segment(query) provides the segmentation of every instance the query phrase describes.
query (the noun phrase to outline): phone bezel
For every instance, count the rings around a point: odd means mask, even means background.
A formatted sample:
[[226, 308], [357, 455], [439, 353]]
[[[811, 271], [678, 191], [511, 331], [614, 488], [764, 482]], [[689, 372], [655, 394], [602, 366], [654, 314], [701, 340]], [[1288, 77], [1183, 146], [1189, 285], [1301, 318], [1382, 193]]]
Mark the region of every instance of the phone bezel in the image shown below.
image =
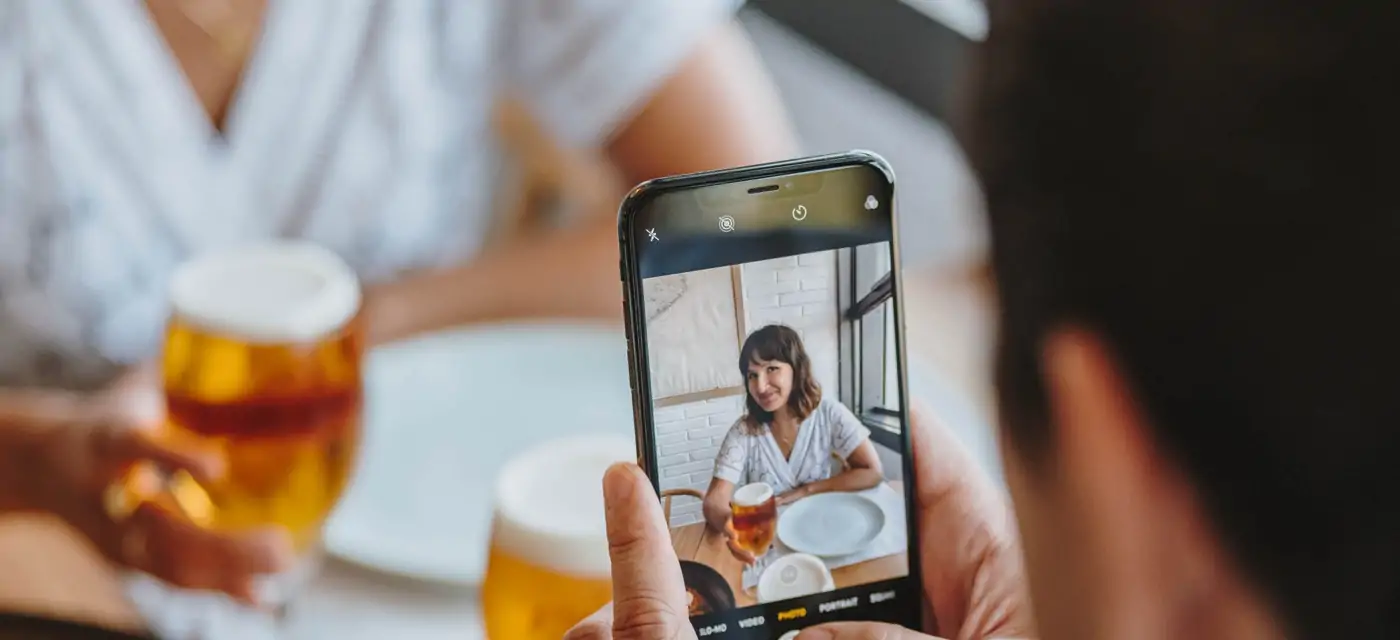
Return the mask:
[[638, 460], [659, 496], [660, 488], [655, 442], [656, 432], [652, 411], [642, 285], [636, 253], [637, 242], [632, 233], [633, 219], [659, 195], [677, 191], [698, 189], [800, 174], [864, 167], [877, 170], [887, 181], [890, 195], [891, 267], [895, 300], [895, 337], [898, 356], [899, 390], [903, 413], [901, 435], [903, 450], [902, 457], [910, 570], [907, 578], [915, 587], [919, 605], [909, 607], [908, 619], [887, 621], [910, 626], [923, 627], [936, 621], [920, 619], [927, 609], [921, 570], [916, 494], [917, 479], [912, 457], [912, 440], [909, 424], [908, 358], [906, 354], [903, 282], [899, 236], [899, 213], [895, 174], [889, 163], [875, 152], [856, 150], [843, 153], [801, 158], [764, 164], [661, 178], [645, 182], [634, 188], [622, 202], [618, 214], [619, 265], [623, 294], [623, 308]]

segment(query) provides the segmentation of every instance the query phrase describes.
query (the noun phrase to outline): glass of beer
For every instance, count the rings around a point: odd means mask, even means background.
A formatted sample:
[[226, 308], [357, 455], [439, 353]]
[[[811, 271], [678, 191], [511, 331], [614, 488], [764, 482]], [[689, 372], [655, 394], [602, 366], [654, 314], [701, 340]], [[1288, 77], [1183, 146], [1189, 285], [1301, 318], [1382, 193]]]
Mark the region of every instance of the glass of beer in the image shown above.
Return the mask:
[[171, 286], [172, 311], [162, 360], [167, 416], [163, 437], [174, 446], [216, 453], [223, 460], [224, 473], [218, 480], [201, 484], [185, 474], [168, 479], [165, 487], [197, 524], [217, 530], [238, 531], [276, 525], [288, 531], [302, 560], [288, 575], [268, 578], [266, 601], [284, 604], [319, 567], [321, 528], [348, 483], [355, 462], [360, 436], [364, 334], [360, 320], [361, 290], [355, 273], [333, 253], [312, 244], [283, 242], [212, 253], [178, 268]]
[[731, 519], [737, 546], [751, 553], [756, 557], [762, 557], [769, 549], [776, 535], [777, 509], [775, 492], [771, 486], [765, 483], [753, 483], [742, 486], [733, 492], [731, 499]]
[[499, 477], [496, 490], [492, 537], [481, 597], [487, 638], [518, 640], [559, 640], [568, 630], [611, 600], [610, 564], [601, 480], [610, 464], [637, 459], [633, 440], [600, 436], [563, 439], [542, 444], [507, 463]]

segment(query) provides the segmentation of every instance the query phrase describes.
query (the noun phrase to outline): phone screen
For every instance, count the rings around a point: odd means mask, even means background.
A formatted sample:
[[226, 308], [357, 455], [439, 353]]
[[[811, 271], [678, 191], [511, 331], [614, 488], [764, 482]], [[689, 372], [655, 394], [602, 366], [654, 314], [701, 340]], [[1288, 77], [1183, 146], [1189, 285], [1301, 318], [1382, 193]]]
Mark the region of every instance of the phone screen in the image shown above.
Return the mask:
[[839, 620], [879, 620], [917, 627], [921, 610], [915, 523], [910, 516], [913, 481], [907, 430], [892, 179], [881, 163], [845, 155], [783, 170], [735, 170], [642, 190], [623, 208], [624, 272], [641, 456], [660, 494], [686, 585], [692, 621], [700, 638], [782, 638], [810, 625]]

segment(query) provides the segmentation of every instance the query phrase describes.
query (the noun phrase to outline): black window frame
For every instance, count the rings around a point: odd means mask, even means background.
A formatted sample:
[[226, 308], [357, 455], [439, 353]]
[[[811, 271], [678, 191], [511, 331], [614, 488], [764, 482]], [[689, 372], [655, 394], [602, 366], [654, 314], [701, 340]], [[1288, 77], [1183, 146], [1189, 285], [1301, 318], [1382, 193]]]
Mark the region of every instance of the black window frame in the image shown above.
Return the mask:
[[[839, 333], [840, 380], [840, 400], [870, 428], [874, 442], [896, 450], [901, 448], [902, 415], [899, 410], [899, 398], [891, 402], [885, 396], [887, 376], [892, 369], [888, 360], [889, 316], [895, 312], [891, 303], [894, 298], [890, 247], [886, 244], [859, 246], [838, 252], [837, 279], [837, 295], [842, 321]], [[877, 349], [869, 349], [869, 345], [878, 345]]]

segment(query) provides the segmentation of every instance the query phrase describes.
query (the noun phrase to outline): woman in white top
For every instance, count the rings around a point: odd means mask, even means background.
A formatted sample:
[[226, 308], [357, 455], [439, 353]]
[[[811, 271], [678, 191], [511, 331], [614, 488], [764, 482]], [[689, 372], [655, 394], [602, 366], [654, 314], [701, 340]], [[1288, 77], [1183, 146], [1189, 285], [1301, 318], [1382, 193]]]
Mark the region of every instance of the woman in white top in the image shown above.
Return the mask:
[[[603, 151], [629, 180], [775, 159], [792, 151], [781, 108], [746, 42], [731, 25], [735, 0], [4, 0], [0, 2], [0, 509], [46, 509], [63, 515], [117, 562], [137, 565], [183, 585], [245, 594], [248, 573], [276, 563], [269, 545], [217, 538], [154, 514], [117, 526], [102, 516], [99, 490], [133, 458], [170, 457], [129, 435], [131, 398], [153, 390], [148, 378], [122, 373], [154, 358], [166, 315], [166, 282], [174, 266], [200, 252], [262, 239], [292, 237], [316, 241], [343, 256], [368, 284], [366, 311], [373, 339], [379, 343], [454, 324], [531, 316], [615, 316], [617, 305], [614, 211], [606, 210], [567, 229], [491, 246], [484, 241], [500, 158], [492, 136], [491, 110], [504, 95], [519, 100], [564, 146]], [[161, 458], [167, 464], [199, 467], [200, 461]]]
[[[768, 484], [777, 495], [777, 503], [784, 504], [815, 494], [834, 491], [857, 491], [871, 488], [883, 481], [882, 467], [865, 426], [839, 400], [823, 397], [822, 389], [813, 377], [811, 362], [797, 331], [782, 325], [768, 325], [750, 334], [741, 348], [739, 367], [746, 378], [746, 412], [727, 433], [717, 456], [713, 478], [704, 499], [703, 510], [707, 524], [717, 532], [729, 532], [731, 516], [730, 501], [736, 486], [759, 482]], [[756, 560], [751, 553], [736, 546], [731, 535], [730, 551], [750, 565]]]

